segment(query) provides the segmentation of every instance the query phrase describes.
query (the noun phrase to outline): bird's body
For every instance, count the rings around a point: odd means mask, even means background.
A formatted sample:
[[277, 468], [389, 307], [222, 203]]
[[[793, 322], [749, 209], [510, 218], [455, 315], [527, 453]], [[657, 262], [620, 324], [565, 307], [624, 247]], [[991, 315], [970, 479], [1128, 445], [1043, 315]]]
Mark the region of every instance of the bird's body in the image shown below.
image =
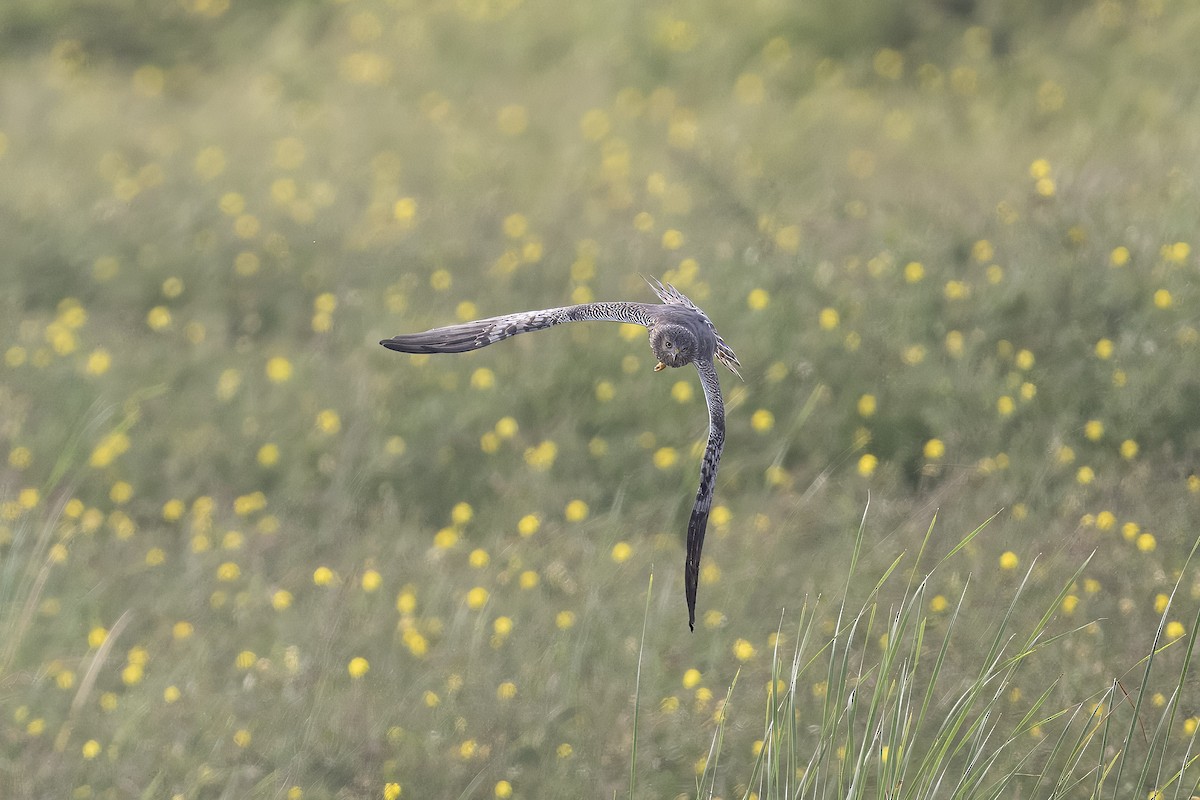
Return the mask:
[[696, 499], [689, 521], [685, 570], [685, 588], [689, 611], [689, 624], [693, 629], [700, 559], [725, 433], [724, 408], [714, 357], [740, 377], [736, 356], [720, 337], [708, 317], [684, 295], [672, 286], [647, 281], [663, 302], [659, 304], [627, 302], [596, 302], [499, 316], [386, 339], [379, 344], [396, 351], [411, 353], [459, 353], [481, 348], [518, 334], [545, 329], [562, 323], [584, 321], [612, 321], [639, 324], [648, 328], [651, 347], [658, 361], [655, 370], [694, 363], [699, 373], [709, 412], [709, 432]]

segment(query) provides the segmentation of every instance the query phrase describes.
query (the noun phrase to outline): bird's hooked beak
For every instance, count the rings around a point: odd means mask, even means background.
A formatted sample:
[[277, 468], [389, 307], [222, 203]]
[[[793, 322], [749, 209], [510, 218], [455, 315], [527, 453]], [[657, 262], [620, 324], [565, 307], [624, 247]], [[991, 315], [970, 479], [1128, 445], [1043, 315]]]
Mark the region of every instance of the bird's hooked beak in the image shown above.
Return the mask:
[[668, 366], [666, 364], [660, 361], [656, 365], [654, 368], [654, 372], [660, 372]]

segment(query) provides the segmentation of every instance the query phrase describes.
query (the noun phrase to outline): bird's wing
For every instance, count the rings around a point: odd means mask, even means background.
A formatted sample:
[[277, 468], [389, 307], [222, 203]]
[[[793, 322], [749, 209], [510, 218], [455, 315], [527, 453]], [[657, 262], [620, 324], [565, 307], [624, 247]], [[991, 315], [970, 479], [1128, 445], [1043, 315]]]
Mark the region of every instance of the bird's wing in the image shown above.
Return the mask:
[[708, 439], [701, 467], [700, 480], [695, 502], [688, 524], [685, 570], [685, 589], [689, 615], [689, 627], [694, 630], [696, 597], [702, 548], [713, 497], [715, 482], [725, 437], [724, 409], [719, 380], [712, 361], [696, 361], [709, 413], [709, 424]]
[[652, 319], [655, 306], [639, 303], [617, 302], [599, 302], [504, 315], [438, 328], [415, 334], [404, 334], [380, 341], [381, 345], [392, 350], [409, 353], [458, 353], [478, 349], [518, 334], [545, 329], [561, 323], [577, 321], [614, 321], [648, 325]]
[[660, 280], [642, 277], [664, 304], [673, 305], [680, 305], [694, 310], [699, 313], [713, 333], [716, 340], [716, 353], [717, 359], [740, 379], [742, 378], [738, 369], [740, 363], [734, 351], [726, 343], [716, 330], [708, 316], [692, 301], [674, 286], [670, 284], [663, 284]]

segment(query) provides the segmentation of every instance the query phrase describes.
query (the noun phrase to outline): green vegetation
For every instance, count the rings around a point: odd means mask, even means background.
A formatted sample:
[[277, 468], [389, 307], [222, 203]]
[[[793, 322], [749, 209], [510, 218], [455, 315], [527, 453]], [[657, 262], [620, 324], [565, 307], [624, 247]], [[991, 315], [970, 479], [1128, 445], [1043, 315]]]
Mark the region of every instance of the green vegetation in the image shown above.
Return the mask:
[[[959, 796], [1189, 797], [1200, 700], [1188, 672], [1200, 587], [1189, 562], [1200, 495], [1200, 285], [1197, 259], [1200, 8], [1182, 0], [864, 2], [706, 4], [562, 3], [522, 0], [134, 3], [13, 0], [0, 9], [0, 753], [0, 797], [513, 797], [846, 796], [847, 786], [876, 797]], [[724, 373], [729, 429], [701, 580], [696, 633], [687, 632], [681, 547], [707, 421], [694, 370], [654, 374], [643, 332], [598, 323], [521, 337], [474, 354], [428, 358], [386, 352], [378, 339], [469, 318], [603, 298], [652, 300], [638, 272], [672, 281], [705, 309], [743, 362], [744, 384]]]

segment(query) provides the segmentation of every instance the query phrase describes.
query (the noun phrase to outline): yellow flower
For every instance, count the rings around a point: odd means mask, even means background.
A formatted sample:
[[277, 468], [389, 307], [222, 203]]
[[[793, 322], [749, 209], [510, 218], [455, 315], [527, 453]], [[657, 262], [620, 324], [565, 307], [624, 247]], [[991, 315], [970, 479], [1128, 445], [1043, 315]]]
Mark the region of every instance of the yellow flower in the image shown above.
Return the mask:
[[535, 514], [527, 514], [520, 519], [517, 526], [519, 534], [523, 537], [527, 537], [532, 535], [537, 532], [540, 526], [540, 518]]
[[322, 433], [328, 435], [332, 435], [340, 432], [340, 418], [337, 412], [332, 409], [324, 409], [317, 414], [316, 421], [316, 428]]
[[1133, 460], [1138, 455], [1139, 449], [1137, 442], [1131, 439], [1126, 439], [1120, 444], [1119, 451], [1122, 457], [1127, 460]]
[[334, 580], [335, 576], [332, 570], [324, 566], [319, 566], [314, 572], [312, 577], [314, 585], [321, 586], [326, 586], [331, 584]]
[[268, 360], [266, 367], [266, 375], [273, 383], [283, 383], [287, 381], [292, 377], [293, 369], [291, 363], [287, 358], [281, 356], [277, 356]]
[[501, 700], [509, 700], [516, 696], [517, 692], [517, 688], [515, 684], [511, 682], [504, 682], [499, 685], [497, 689], [497, 698]]
[[499, 780], [494, 787], [494, 795], [501, 800], [506, 800], [512, 796], [513, 790], [511, 784], [506, 780]]
[[747, 297], [747, 304], [750, 309], [756, 311], [764, 309], [769, 305], [770, 299], [769, 293], [765, 289], [757, 288], [751, 291]]
[[1111, 251], [1109, 260], [1112, 267], [1117, 268], [1125, 266], [1130, 261], [1130, 252], [1126, 246], [1118, 246]]
[[234, 501], [233, 507], [236, 514], [240, 516], [246, 516], [262, 509], [266, 507], [267, 503], [266, 496], [262, 491], [257, 491], [249, 494], [238, 496]]
[[997, 399], [997, 410], [1000, 416], [1004, 417], [1009, 416], [1015, 411], [1015, 403], [1012, 397], [1005, 395]]
[[171, 311], [163, 306], [156, 306], [149, 311], [147, 315], [147, 324], [153, 331], [160, 331], [170, 326], [172, 319]]
[[283, 611], [290, 607], [293, 601], [293, 596], [289, 591], [282, 589], [278, 589], [272, 595], [271, 601], [274, 609], [278, 611]]
[[574, 499], [568, 503], [565, 509], [565, 517], [568, 522], [579, 522], [585, 520], [589, 513], [589, 508], [587, 503], [579, 499]]
[[473, 610], [477, 610], [484, 606], [488, 600], [489, 594], [487, 590], [482, 587], [474, 587], [467, 593], [466, 600], [468, 607]]
[[621, 563], [625, 561], [631, 556], [632, 550], [631, 546], [625, 542], [619, 542], [612, 548], [611, 555], [614, 562]]
[[224, 562], [218, 567], [217, 574], [218, 580], [224, 582], [231, 582], [237, 580], [240, 576], [240, 568], [236, 562]]
[[180, 499], [171, 499], [166, 502], [163, 507], [162, 512], [163, 519], [167, 521], [176, 521], [181, 518], [185, 510], [185, 505]]
[[360, 657], [355, 657], [350, 660], [347, 669], [351, 678], [356, 679], [360, 678], [368, 672], [370, 667], [367, 659]]
[[1153, 301], [1156, 307], [1160, 309], [1165, 309], [1170, 308], [1173, 304], [1173, 298], [1170, 292], [1166, 289], [1158, 289], [1153, 296]]
[[1156, 540], [1153, 534], [1148, 532], [1144, 532], [1136, 537], [1136, 546], [1139, 551], [1144, 552], [1153, 552], [1156, 548]]
[[790, 254], [794, 254], [798, 252], [801, 240], [801, 232], [799, 226], [795, 225], [789, 225], [780, 229], [775, 235], [775, 244], [783, 251]]
[[234, 743], [239, 747], [244, 748], [250, 745], [252, 739], [252, 735], [247, 729], [240, 729], [234, 732], [233, 739]]
[[273, 443], [266, 443], [259, 448], [256, 458], [258, 463], [264, 467], [273, 467], [278, 463], [280, 455], [279, 447]]
[[739, 661], [747, 661], [754, 657], [756, 653], [754, 646], [747, 640], [738, 638], [733, 645], [733, 653]]
[[168, 685], [163, 692], [163, 699], [165, 703], [170, 704], [178, 701], [181, 696], [181, 691], [176, 685]]
[[942, 613], [947, 609], [949, 604], [945, 596], [938, 594], [933, 597], [930, 602], [930, 610], [934, 613]]
[[1086, 438], [1092, 441], [1097, 441], [1104, 435], [1104, 426], [1102, 422], [1095, 419], [1086, 421], [1084, 428], [1084, 434]]
[[680, 231], [673, 229], [667, 229], [662, 236], [662, 247], [667, 250], [678, 250], [684, 243], [684, 236]]
[[99, 648], [107, 638], [108, 632], [105, 628], [98, 626], [90, 631], [87, 638], [88, 644], [90, 648]]
[[923, 449], [924, 456], [928, 459], [932, 461], [940, 460], [945, 454], [945, 445], [940, 439], [934, 438], [927, 441]]
[[487, 566], [490, 561], [490, 557], [486, 550], [477, 548], [469, 554], [468, 560], [470, 565], [474, 568], [479, 569]]
[[915, 344], [906, 347], [901, 356], [904, 363], [910, 366], [914, 366], [923, 362], [926, 355], [926, 351], [923, 345]]
[[524, 455], [528, 465], [535, 470], [540, 471], [546, 471], [550, 469], [553, 464], [557, 454], [557, 445], [552, 441], [547, 440], [542, 442], [535, 447], [527, 448]]
[[1168, 640], [1173, 640], [1182, 637], [1185, 633], [1185, 628], [1179, 621], [1170, 621], [1165, 628], [1165, 635]]
[[774, 427], [775, 419], [773, 413], [766, 409], [758, 409], [751, 415], [751, 425], [754, 430], [758, 432], [765, 432], [769, 431]]
[[367, 569], [363, 574], [361, 580], [361, 586], [364, 591], [368, 593], [376, 591], [380, 586], [382, 582], [382, 577], [380, 573], [373, 569]]
[[397, 800], [401, 797], [402, 789], [400, 784], [395, 782], [390, 782], [384, 785], [383, 796], [384, 800]]
[[108, 371], [111, 364], [111, 356], [105, 348], [101, 347], [95, 349], [89, 356], [85, 365], [85, 371], [91, 375], [101, 375]]
[[459, 538], [459, 534], [457, 530], [451, 527], [441, 528], [435, 535], [434, 540], [434, 547], [438, 549], [445, 550], [454, 547], [457, 543]]
[[1000, 556], [999, 563], [1001, 569], [1003, 570], [1010, 571], [1016, 569], [1019, 564], [1019, 559], [1017, 555], [1011, 551], [1006, 551]]
[[132, 686], [141, 682], [144, 676], [143, 667], [139, 664], [128, 664], [122, 671], [121, 676], [122, 682], [128, 686]]
[[904, 271], [904, 277], [907, 283], [915, 283], [919, 282], [923, 279], [925, 272], [923, 264], [919, 262], [914, 261], [906, 264]]
[[506, 416], [497, 421], [494, 429], [496, 434], [502, 439], [509, 439], [516, 435], [519, 429], [517, 421], [510, 416]]
[[958, 280], [950, 280], [944, 286], [943, 293], [947, 300], [958, 300], [966, 298], [970, 295], [970, 288], [965, 282]]
[[877, 469], [878, 459], [875, 455], [868, 453], [861, 456], [858, 462], [857, 469], [858, 473], [864, 477], [871, 477]]
[[505, 234], [508, 238], [515, 239], [520, 239], [528, 232], [528, 222], [525, 216], [519, 213], [512, 213], [503, 220], [502, 227]]
[[1086, 465], [1081, 467], [1077, 470], [1076, 477], [1077, 482], [1082, 485], [1087, 485], [1093, 482], [1095, 478], [1095, 472], [1091, 467]]
[[687, 403], [693, 398], [693, 388], [691, 382], [681, 380], [676, 382], [672, 387], [671, 394], [673, 399], [679, 403]]
[[556, 626], [560, 629], [566, 630], [574, 626], [575, 622], [575, 614], [571, 611], [565, 610], [559, 612], [556, 616]]
[[414, 656], [421, 659], [427, 652], [428, 648], [428, 643], [424, 636], [414, 629], [410, 628], [403, 632], [403, 641], [405, 645]]
[[97, 757], [100, 753], [102, 748], [98, 742], [94, 739], [90, 739], [84, 743], [81, 749], [82, 756], [86, 760], [91, 760]]
[[678, 460], [678, 453], [673, 447], [662, 447], [655, 451], [653, 458], [653, 462], [655, 467], [661, 470], [665, 470], [670, 468], [676, 464]]
[[415, 199], [410, 197], [406, 197], [396, 200], [393, 206], [393, 218], [403, 227], [410, 227], [413, 223], [417, 209], [417, 205]]

